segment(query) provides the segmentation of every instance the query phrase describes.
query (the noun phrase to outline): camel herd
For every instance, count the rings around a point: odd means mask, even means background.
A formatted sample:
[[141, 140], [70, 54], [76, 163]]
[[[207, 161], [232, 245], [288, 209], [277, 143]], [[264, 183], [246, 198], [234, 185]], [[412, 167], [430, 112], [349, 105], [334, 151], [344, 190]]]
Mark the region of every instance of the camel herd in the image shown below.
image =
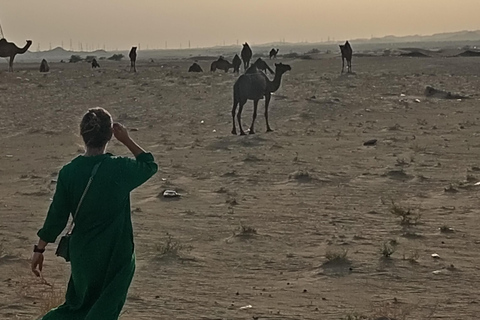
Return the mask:
[[[249, 64], [253, 56], [253, 52], [248, 43], [244, 43], [240, 55], [236, 54], [231, 63], [222, 56], [212, 63], [210, 69], [213, 72], [218, 69], [227, 72], [232, 68], [234, 73], [239, 73], [243, 61], [244, 73], [236, 81], [234, 85], [232, 115], [233, 127], [231, 133], [237, 135], [236, 119], [240, 135], [245, 135], [241, 122], [241, 117], [244, 106], [248, 100], [252, 100], [254, 105], [253, 116], [251, 125], [248, 131], [250, 135], [255, 133], [254, 127], [257, 114], [258, 102], [265, 97], [265, 116], [267, 132], [272, 131], [268, 121], [268, 110], [272, 93], [276, 92], [280, 86], [283, 74], [292, 69], [289, 65], [281, 63], [275, 63], [275, 71], [273, 71], [263, 59], [259, 58], [252, 64]], [[16, 55], [25, 53], [32, 44], [32, 40], [28, 40], [25, 46], [21, 48], [3, 38], [0, 41], [0, 57], [5, 57], [9, 58], [9, 71], [13, 73], [13, 62]], [[344, 72], [345, 66], [345, 59], [347, 62], [347, 72], [352, 73], [351, 63], [353, 51], [348, 41], [343, 45], [340, 45], [340, 49], [342, 58], [342, 73]], [[129, 53], [130, 63], [130, 72], [136, 72], [137, 47], [132, 47]], [[189, 68], [188, 72], [204, 72], [199, 64], [195, 62]], [[47, 61], [43, 59], [40, 66], [40, 72], [49, 72], [50, 68]], [[279, 49], [272, 49], [269, 53], [269, 59], [276, 59]], [[91, 63], [93, 68], [99, 68], [100, 66], [94, 58]], [[266, 74], [268, 70], [275, 77], [271, 81]]]

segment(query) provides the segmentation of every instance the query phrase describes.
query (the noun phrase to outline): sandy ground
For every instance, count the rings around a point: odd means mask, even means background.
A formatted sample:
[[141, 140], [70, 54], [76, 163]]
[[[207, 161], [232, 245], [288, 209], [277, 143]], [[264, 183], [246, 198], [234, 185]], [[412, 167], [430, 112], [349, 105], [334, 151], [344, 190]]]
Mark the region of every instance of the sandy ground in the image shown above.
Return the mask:
[[[40, 75], [37, 64], [15, 64], [15, 73], [0, 72], [0, 319], [35, 319], [64, 290], [70, 267], [54, 255], [56, 245], [48, 246], [44, 271], [45, 283], [31, 275], [28, 258], [50, 202], [59, 168], [83, 150], [77, 128], [80, 118], [89, 107], [103, 106], [132, 130], [132, 136], [155, 155], [161, 168], [157, 175], [131, 195], [138, 267], [121, 319], [342, 319], [355, 313], [372, 316], [394, 316], [398, 319], [478, 319], [479, 253], [478, 186], [473, 185], [480, 180], [478, 95], [480, 63], [477, 58], [406, 58], [392, 57], [358, 58], [353, 61], [354, 75], [340, 76], [340, 58], [284, 61], [292, 67], [271, 102], [270, 123], [275, 132], [266, 134], [262, 101], [254, 135], [236, 136], [230, 135], [233, 74], [218, 73], [188, 74], [189, 60], [138, 62], [138, 74], [128, 73], [128, 62], [103, 62], [100, 70], [92, 71], [88, 64], [51, 64], [51, 74]], [[427, 99], [422, 95], [426, 85], [473, 96], [464, 101]], [[391, 213], [392, 201], [402, 210], [421, 215], [416, 225], [400, 225], [400, 219]], [[166, 188], [178, 190], [184, 196], [178, 201], [167, 201], [158, 196]], [[179, 247], [178, 255], [161, 253], [169, 234]], [[382, 258], [380, 250], [384, 243], [397, 247], [391, 258]], [[127, 150], [117, 142], [111, 142], [110, 152], [127, 156]], [[326, 254], [346, 252], [346, 259], [327, 263]], [[252, 102], [244, 110], [245, 130], [251, 121]], [[368, 139], [378, 139], [377, 146], [362, 146]], [[242, 229], [254, 228], [256, 233], [242, 233]], [[206, 71], [209, 61], [199, 61]]]

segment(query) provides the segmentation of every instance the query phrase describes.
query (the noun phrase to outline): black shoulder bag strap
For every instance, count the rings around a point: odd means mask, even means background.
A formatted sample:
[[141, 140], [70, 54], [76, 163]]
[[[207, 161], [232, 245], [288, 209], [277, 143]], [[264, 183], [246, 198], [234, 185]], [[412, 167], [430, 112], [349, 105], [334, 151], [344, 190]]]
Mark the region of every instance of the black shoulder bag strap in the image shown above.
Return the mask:
[[103, 161], [104, 160], [102, 160], [94, 166], [91, 175], [83, 193], [78, 204], [72, 220], [69, 226], [68, 230], [66, 234], [69, 235], [71, 234], [74, 224], [76, 218], [79, 210], [84, 199], [96, 173], [97, 173], [98, 169]]

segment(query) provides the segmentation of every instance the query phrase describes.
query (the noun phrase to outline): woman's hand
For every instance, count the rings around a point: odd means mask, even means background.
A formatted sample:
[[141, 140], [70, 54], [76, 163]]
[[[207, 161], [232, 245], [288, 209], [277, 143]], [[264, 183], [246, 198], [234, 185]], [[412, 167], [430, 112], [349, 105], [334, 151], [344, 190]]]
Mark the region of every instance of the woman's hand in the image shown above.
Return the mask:
[[135, 142], [131, 139], [126, 128], [126, 127], [119, 123], [114, 123], [113, 126], [113, 131], [114, 135], [116, 138], [118, 140], [126, 146], [130, 151], [136, 157], [140, 154], [145, 152], [146, 151], [142, 148]]
[[125, 126], [124, 126], [120, 123], [116, 123], [113, 123], [113, 131], [115, 138], [119, 141], [124, 144], [128, 143], [131, 139], [130, 139], [128, 131]]
[[33, 273], [38, 277], [42, 276], [41, 275], [41, 272], [43, 268], [44, 257], [43, 253], [34, 252], [31, 261], [31, 268]]

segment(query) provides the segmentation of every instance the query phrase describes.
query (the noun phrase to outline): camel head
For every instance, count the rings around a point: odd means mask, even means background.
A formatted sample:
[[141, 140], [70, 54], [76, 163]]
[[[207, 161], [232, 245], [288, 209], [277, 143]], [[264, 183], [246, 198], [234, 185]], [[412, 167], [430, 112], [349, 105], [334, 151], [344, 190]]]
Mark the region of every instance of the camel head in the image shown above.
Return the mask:
[[248, 47], [249, 46], [247, 42], [246, 41], [243, 45], [243, 47]]
[[281, 63], [275, 63], [275, 74], [281, 75], [288, 71], [292, 70], [291, 69], [290, 65], [285, 64]]

